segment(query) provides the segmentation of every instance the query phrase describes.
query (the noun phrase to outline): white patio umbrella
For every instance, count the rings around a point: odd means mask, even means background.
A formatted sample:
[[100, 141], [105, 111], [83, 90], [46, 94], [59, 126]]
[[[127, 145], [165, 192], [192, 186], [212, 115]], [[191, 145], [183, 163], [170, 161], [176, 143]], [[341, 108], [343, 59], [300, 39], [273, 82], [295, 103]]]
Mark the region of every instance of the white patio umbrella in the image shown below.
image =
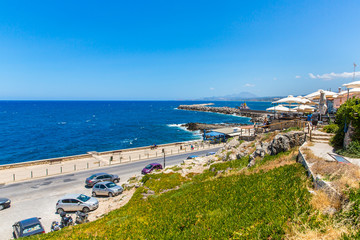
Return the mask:
[[292, 109], [284, 106], [282, 105], [276, 105], [278, 106], [271, 107], [266, 109], [266, 111], [270, 111], [283, 112], [294, 112], [296, 111]]
[[333, 98], [337, 93], [329, 91], [325, 91], [325, 90], [320, 89], [317, 91], [312, 93], [305, 96], [305, 98], [312, 100], [317, 99], [321, 98], [320, 97], [320, 92], [323, 91], [325, 95], [326, 98]]
[[298, 97], [294, 97], [291, 95], [288, 96], [288, 97], [272, 102], [273, 104], [276, 103], [287, 103], [291, 104], [292, 103], [304, 104], [308, 101], [303, 99], [302, 99]]
[[303, 100], [305, 102], [302, 104], [309, 105], [316, 105], [316, 103], [302, 96], [297, 96], [297, 98], [299, 98]]
[[[360, 91], [360, 87], [356, 88], [349, 89], [349, 93], [359, 93]], [[348, 91], [343, 91], [337, 94], [340, 96], [342, 96], [348, 94]]]
[[347, 88], [360, 88], [360, 81], [353, 81], [355, 82], [346, 83], [348, 84], [343, 84], [343, 86], [345, 86]]
[[306, 113], [310, 112], [314, 112], [315, 108], [307, 105], [300, 105], [298, 106], [294, 108], [292, 108], [298, 112], [308, 112]]

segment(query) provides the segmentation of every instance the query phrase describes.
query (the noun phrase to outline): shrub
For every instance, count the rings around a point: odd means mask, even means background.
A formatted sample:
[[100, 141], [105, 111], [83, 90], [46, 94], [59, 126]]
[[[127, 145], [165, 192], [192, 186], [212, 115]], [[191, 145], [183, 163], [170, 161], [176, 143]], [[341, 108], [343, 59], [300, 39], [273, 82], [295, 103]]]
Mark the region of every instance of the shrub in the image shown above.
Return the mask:
[[141, 182], [145, 184], [150, 178], [150, 174], [147, 174], [143, 176], [141, 180]]
[[350, 143], [347, 149], [341, 149], [336, 151], [338, 154], [350, 157], [359, 158], [360, 156], [360, 141], [356, 140], [355, 140], [351, 142]]
[[360, 142], [356, 140], [357, 141], [352, 141], [349, 145], [347, 149], [347, 152], [354, 155], [359, 155], [360, 157]]
[[330, 124], [328, 125], [327, 125], [323, 127], [323, 131], [327, 133], [335, 133], [339, 130], [339, 126], [336, 124]]
[[345, 134], [343, 129], [351, 123], [354, 128], [355, 128], [355, 132], [353, 136], [353, 140], [360, 139], [360, 99], [358, 98], [351, 98], [341, 105], [339, 109], [337, 110], [335, 123], [339, 126], [339, 128], [336, 133], [336, 134], [332, 140], [332, 144], [336, 147], [338, 148], [342, 148], [343, 146], [343, 142]]

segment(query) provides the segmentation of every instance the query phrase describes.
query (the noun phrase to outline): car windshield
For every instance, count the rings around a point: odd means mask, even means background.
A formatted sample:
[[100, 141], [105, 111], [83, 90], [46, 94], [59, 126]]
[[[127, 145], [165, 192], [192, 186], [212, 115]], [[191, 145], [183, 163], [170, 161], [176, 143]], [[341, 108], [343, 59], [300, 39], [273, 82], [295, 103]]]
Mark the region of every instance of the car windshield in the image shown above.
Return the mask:
[[151, 169], [152, 167], [152, 165], [150, 164], [145, 167], [147, 169]]
[[91, 179], [92, 179], [96, 177], [96, 175], [93, 175], [88, 178]]
[[41, 229], [41, 228], [40, 224], [36, 224], [34, 225], [28, 226], [23, 229], [23, 234], [27, 234]]
[[85, 195], [82, 194], [78, 196], [77, 199], [84, 202], [88, 201], [88, 200], [91, 198]]
[[117, 184], [110, 182], [112, 183], [108, 183], [105, 185], [109, 188], [115, 187], [116, 185]]

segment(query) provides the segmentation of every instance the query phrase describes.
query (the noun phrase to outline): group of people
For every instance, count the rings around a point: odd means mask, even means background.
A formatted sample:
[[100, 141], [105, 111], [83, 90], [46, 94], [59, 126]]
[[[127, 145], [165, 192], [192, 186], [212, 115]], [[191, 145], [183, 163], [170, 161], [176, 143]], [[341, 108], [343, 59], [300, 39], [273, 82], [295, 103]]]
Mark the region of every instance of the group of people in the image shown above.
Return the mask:
[[318, 112], [313, 112], [315, 113], [310, 113], [307, 117], [307, 121], [311, 124], [312, 128], [312, 130], [316, 130], [319, 119], [319, 115], [320, 116]]

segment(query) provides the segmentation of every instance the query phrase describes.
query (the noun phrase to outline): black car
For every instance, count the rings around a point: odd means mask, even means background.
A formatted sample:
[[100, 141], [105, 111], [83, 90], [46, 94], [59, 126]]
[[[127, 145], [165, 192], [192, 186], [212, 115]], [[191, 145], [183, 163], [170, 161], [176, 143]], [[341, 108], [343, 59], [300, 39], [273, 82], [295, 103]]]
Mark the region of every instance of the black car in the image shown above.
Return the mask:
[[11, 202], [10, 199], [6, 198], [0, 198], [0, 210], [2, 210], [6, 208], [10, 207]]
[[17, 222], [13, 225], [13, 234], [14, 238], [26, 237], [29, 236], [45, 233], [45, 231], [40, 221], [38, 220], [41, 218], [33, 217], [35, 218], [31, 218], [27, 219]]
[[110, 181], [116, 183], [118, 183], [120, 180], [120, 178], [116, 175], [105, 173], [98, 173], [96, 174], [95, 174], [86, 179], [85, 182], [86, 186], [93, 187], [96, 183], [106, 181]]

